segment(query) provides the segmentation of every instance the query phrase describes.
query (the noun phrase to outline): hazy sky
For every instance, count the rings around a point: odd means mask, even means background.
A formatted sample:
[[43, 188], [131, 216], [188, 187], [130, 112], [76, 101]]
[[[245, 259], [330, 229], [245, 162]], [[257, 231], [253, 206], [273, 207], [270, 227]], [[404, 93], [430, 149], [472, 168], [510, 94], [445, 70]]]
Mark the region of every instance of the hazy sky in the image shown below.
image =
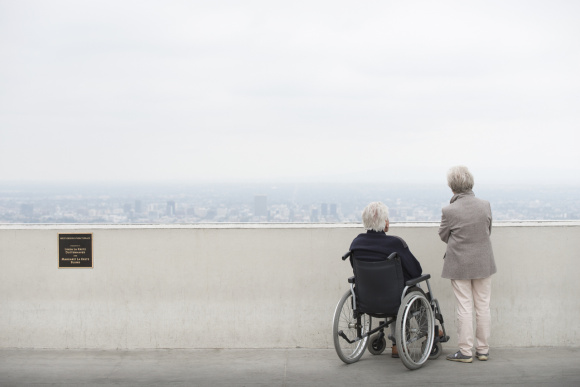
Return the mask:
[[465, 1], [293, 1], [108, 1], [0, 0], [0, 180], [56, 180], [109, 181], [240, 179], [305, 179], [345, 181], [357, 178], [391, 181], [443, 181], [447, 168], [457, 163], [469, 166], [480, 182], [529, 181], [539, 183], [569, 181], [580, 185], [580, 1]]

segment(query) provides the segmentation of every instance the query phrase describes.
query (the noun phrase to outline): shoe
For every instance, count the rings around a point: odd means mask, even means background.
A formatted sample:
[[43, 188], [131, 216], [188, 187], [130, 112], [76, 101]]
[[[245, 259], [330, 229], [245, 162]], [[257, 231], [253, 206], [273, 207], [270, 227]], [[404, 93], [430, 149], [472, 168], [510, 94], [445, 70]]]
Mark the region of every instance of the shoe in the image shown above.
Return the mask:
[[463, 355], [460, 351], [457, 351], [455, 354], [449, 355], [446, 357], [447, 360], [461, 362], [468, 363], [472, 363], [472, 357]]
[[396, 345], [393, 345], [392, 348], [392, 358], [399, 358], [398, 350]]
[[476, 353], [476, 358], [477, 356], [478, 360], [483, 361], [487, 361], [489, 356], [489, 353], [485, 354], [481, 354], [477, 352]]

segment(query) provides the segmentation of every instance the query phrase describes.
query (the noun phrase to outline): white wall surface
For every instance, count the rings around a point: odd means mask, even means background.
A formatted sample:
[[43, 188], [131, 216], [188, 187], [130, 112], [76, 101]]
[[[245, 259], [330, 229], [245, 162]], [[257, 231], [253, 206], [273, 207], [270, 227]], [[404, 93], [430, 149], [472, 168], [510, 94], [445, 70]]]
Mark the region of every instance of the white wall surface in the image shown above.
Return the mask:
[[[98, 226], [42, 226], [0, 225], [0, 347], [5, 348], [289, 348], [332, 348], [331, 321], [336, 302], [347, 289], [347, 278], [352, 272], [349, 263], [340, 260], [353, 238], [364, 230], [355, 225], [277, 225]], [[499, 223], [494, 226], [492, 237], [498, 272], [493, 278], [491, 346], [580, 346], [578, 323], [580, 319], [580, 222]], [[454, 301], [449, 281], [440, 278], [445, 247], [437, 235], [438, 223], [393, 224], [390, 233], [405, 239], [427, 273], [432, 274], [431, 286], [441, 305], [452, 340], [446, 347], [455, 348]], [[58, 269], [58, 233], [93, 233], [94, 269]]]

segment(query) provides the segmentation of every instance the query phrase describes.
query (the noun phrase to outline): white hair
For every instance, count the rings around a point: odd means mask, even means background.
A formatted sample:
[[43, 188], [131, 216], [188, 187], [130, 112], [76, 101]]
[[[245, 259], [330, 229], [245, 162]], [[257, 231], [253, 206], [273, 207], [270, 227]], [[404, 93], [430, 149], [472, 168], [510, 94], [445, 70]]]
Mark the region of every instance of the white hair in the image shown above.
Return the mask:
[[362, 217], [363, 225], [366, 230], [384, 231], [386, 223], [389, 215], [387, 206], [381, 202], [372, 202], [366, 206], [362, 213]]
[[470, 172], [467, 167], [461, 165], [450, 168], [447, 174], [447, 179], [448, 185], [454, 193], [463, 193], [472, 189], [474, 185], [474, 177]]

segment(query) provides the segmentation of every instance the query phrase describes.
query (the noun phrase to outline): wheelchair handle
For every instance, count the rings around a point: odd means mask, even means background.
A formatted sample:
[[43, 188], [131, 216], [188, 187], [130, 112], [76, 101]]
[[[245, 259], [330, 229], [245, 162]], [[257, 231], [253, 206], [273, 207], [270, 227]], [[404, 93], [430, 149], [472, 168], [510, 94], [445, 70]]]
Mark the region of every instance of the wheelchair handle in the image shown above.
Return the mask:
[[347, 253], [342, 256], [342, 259], [343, 261], [350, 257], [352, 253], [352, 251], [348, 251]]

